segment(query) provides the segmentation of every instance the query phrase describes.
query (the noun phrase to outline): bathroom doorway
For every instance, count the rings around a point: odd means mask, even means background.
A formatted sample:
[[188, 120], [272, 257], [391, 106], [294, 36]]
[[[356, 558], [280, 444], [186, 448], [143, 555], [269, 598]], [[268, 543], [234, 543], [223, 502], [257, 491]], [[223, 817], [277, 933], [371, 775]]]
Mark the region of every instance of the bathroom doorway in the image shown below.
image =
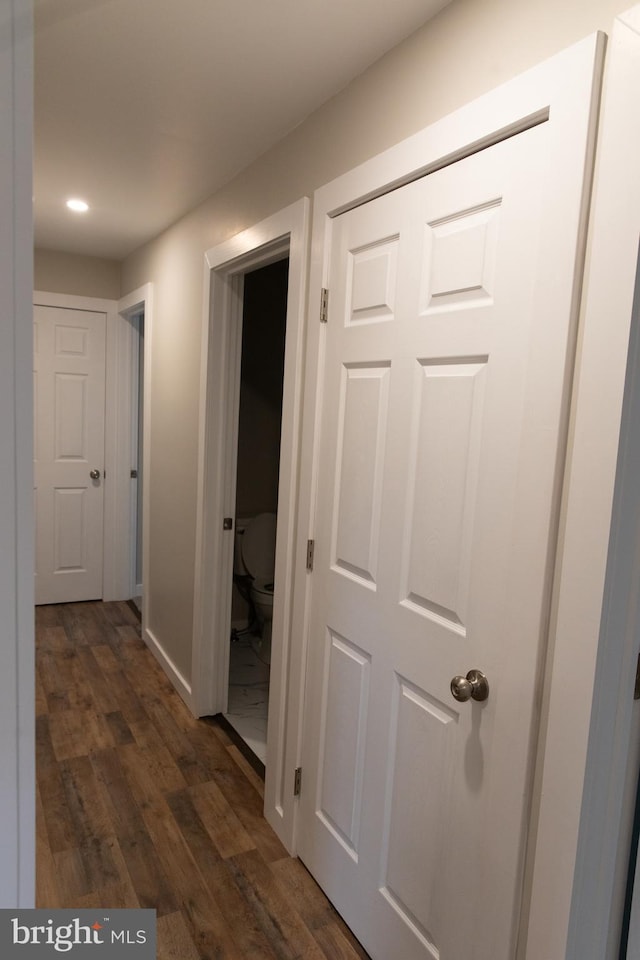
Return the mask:
[[[243, 278], [242, 341], [241, 350], [235, 509], [234, 566], [231, 605], [228, 702], [225, 718], [261, 763], [266, 765], [270, 661], [271, 612], [265, 616], [262, 604], [256, 603], [253, 578], [257, 575], [242, 552], [244, 535], [257, 516], [277, 516], [289, 263], [287, 257], [245, 273]], [[264, 545], [272, 560], [275, 553], [275, 536], [273, 543]], [[272, 568], [267, 579], [275, 582]]]
[[192, 682], [187, 694], [193, 713], [200, 717], [228, 714], [230, 640], [237, 473], [236, 469], [244, 286], [246, 274], [288, 258], [287, 313], [278, 489], [277, 526], [269, 687], [268, 721], [264, 797], [264, 815], [288, 850], [293, 850], [298, 802], [294, 791], [299, 760], [305, 674], [304, 632], [300, 628], [309, 576], [307, 565], [309, 522], [298, 523], [300, 510], [306, 511], [306, 500], [301, 506], [299, 484], [303, 397], [305, 380], [306, 280], [309, 265], [309, 201], [305, 197], [204, 252], [205, 283], [203, 304], [202, 373], [200, 388], [200, 424], [196, 537], [196, 572], [192, 656]]

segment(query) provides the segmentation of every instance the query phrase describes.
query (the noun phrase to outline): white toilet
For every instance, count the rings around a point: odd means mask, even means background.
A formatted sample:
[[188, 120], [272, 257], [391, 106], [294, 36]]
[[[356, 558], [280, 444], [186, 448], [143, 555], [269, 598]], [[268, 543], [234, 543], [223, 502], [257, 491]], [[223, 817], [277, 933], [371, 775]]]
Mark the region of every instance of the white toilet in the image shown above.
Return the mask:
[[270, 664], [275, 561], [276, 531], [276, 515], [272, 513], [262, 513], [247, 521], [238, 521], [236, 525], [236, 542], [240, 549], [243, 573], [249, 574], [252, 578], [250, 593], [256, 611], [261, 634], [252, 641], [255, 651], [263, 662]]

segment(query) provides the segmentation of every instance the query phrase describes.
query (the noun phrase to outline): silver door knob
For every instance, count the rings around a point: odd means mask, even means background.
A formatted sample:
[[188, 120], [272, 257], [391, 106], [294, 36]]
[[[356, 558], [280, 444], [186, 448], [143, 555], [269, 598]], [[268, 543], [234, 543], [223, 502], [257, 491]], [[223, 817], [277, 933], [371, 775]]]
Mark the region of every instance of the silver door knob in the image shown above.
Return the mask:
[[94, 480], [99, 480], [101, 475], [99, 470], [97, 469], [92, 469], [89, 474], [91, 479]]
[[486, 677], [480, 670], [472, 669], [467, 673], [466, 677], [460, 676], [456, 676], [452, 679], [450, 687], [453, 697], [460, 702], [465, 702], [471, 699], [478, 701], [483, 701], [487, 699], [489, 694], [489, 685]]

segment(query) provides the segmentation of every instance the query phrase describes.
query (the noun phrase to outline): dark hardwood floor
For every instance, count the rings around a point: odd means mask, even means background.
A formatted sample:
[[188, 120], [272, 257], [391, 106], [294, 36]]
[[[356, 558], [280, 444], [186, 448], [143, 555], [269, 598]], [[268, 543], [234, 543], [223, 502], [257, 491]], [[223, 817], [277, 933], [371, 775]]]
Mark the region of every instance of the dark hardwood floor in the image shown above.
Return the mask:
[[263, 783], [221, 727], [213, 721], [194, 720], [141, 639], [138, 619], [127, 603], [90, 603], [37, 607], [37, 905], [41, 907], [148, 907], [158, 910], [158, 960], [295, 960], [366, 960], [367, 956], [299, 861], [290, 857], [262, 816]]

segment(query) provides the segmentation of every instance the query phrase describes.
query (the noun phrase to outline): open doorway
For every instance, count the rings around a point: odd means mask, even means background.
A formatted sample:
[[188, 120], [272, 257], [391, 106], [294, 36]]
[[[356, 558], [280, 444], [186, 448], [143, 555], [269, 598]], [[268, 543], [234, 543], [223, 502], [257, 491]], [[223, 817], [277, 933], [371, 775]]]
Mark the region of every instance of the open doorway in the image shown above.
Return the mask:
[[[294, 594], [301, 599], [308, 575], [306, 566], [308, 523], [298, 526], [298, 486], [303, 388], [309, 202], [306, 197], [204, 253], [205, 289], [202, 359], [200, 439], [196, 559], [191, 685], [186, 695], [196, 717], [228, 713], [230, 634], [232, 615], [232, 584], [235, 536], [238, 437], [244, 288], [247, 275], [288, 259], [282, 412], [280, 442], [271, 655], [269, 673], [264, 815], [288, 850], [293, 851], [297, 805], [294, 787], [299, 758], [305, 656], [302, 626], [304, 603], [294, 604]], [[295, 581], [300, 581], [303, 591], [294, 591]]]
[[288, 257], [246, 273], [243, 286], [241, 369], [238, 415], [234, 553], [230, 636], [229, 679], [226, 719], [262, 763], [266, 765], [268, 706], [274, 593], [277, 588], [274, 574], [277, 524], [278, 492], [289, 262]]
[[[140, 612], [144, 633], [146, 629], [146, 609], [147, 599], [144, 588], [144, 575], [148, 567], [148, 492], [149, 472], [147, 468], [150, 427], [150, 372], [152, 319], [153, 315], [153, 290], [151, 284], [145, 284], [120, 300], [117, 307], [120, 320], [118, 339], [118, 361], [121, 374], [118, 378], [117, 450], [118, 460], [114, 474], [117, 486], [118, 524], [122, 526], [123, 558], [126, 552], [126, 561], [118, 597], [132, 600]], [[152, 637], [144, 636], [148, 643], [155, 648]]]
[[142, 544], [143, 462], [144, 410], [144, 351], [145, 315], [143, 306], [141, 310], [128, 318], [134, 331], [133, 348], [132, 431], [131, 460], [132, 466], [130, 471], [132, 512], [131, 523], [131, 562], [132, 582], [131, 586], [132, 600], [140, 613], [142, 612], [143, 581], [143, 549]]

